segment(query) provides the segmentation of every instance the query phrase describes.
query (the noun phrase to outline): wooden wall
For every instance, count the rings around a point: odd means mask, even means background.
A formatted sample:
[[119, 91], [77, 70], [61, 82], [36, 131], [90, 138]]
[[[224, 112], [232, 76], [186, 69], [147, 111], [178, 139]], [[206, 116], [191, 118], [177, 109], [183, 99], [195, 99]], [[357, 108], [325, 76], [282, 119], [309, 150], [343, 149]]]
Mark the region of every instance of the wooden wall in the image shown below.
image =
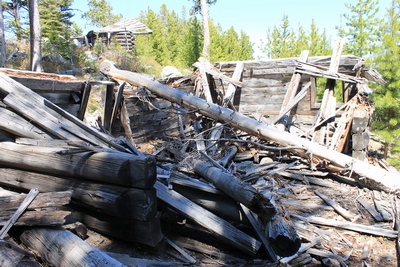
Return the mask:
[[[261, 114], [268, 118], [272, 118], [279, 114], [280, 109], [295, 68], [297, 58], [289, 58], [285, 59], [280, 59], [252, 61], [244, 61], [244, 70], [242, 76], [242, 82], [246, 85], [235, 92], [234, 107], [240, 112], [246, 115], [251, 115], [256, 112]], [[312, 95], [313, 90], [316, 91], [314, 86], [307, 94], [305, 98], [295, 107], [292, 113], [294, 119], [307, 124], [312, 122], [314, 117], [318, 111], [319, 106]], [[351, 70], [360, 58], [353, 56], [342, 56], [340, 63], [339, 72], [344, 74], [355, 75], [355, 72]], [[218, 62], [213, 65], [227, 76], [231, 77], [236, 66], [236, 62]], [[307, 62], [328, 68], [331, 57], [328, 56], [324, 57], [310, 57]], [[228, 84], [222, 84], [220, 80], [216, 80], [216, 85], [218, 90], [227, 90]], [[311, 76], [303, 75], [300, 87], [310, 81]]]

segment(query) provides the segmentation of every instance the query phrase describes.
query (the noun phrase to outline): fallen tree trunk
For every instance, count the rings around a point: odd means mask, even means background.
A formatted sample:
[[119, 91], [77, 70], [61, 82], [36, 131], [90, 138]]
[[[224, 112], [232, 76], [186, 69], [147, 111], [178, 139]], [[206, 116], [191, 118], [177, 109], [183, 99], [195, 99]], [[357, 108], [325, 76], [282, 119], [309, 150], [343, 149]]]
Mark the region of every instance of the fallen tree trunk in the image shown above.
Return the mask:
[[124, 80], [132, 84], [146, 87], [152, 92], [170, 101], [190, 109], [195, 110], [204, 115], [211, 118], [228, 124], [235, 128], [239, 129], [265, 140], [272, 140], [282, 146], [297, 147], [290, 150], [305, 157], [306, 152], [310, 153], [317, 159], [327, 161], [331, 164], [344, 168], [348, 168], [352, 170], [354, 174], [361, 176], [360, 182], [371, 188], [391, 192], [397, 192], [400, 188], [400, 178], [397, 174], [390, 172], [343, 154], [339, 152], [331, 150], [318, 144], [289, 133], [281, 131], [272, 125], [267, 125], [263, 123], [239, 113], [212, 103], [209, 103], [205, 100], [167, 86], [155, 81], [150, 80], [142, 75], [128, 71], [120, 70], [114, 67], [112, 63], [108, 61], [104, 61], [100, 66], [100, 71], [106, 75], [114, 79]]
[[108, 149], [102, 150], [93, 150], [89, 147], [66, 147], [68, 148], [24, 145], [17, 144], [10, 142], [1, 142], [0, 145], [0, 163], [12, 167], [49, 174], [70, 176], [80, 178], [139, 188], [152, 188], [156, 178], [156, 166], [154, 158], [126, 153]]
[[126, 266], [98, 249], [91, 246], [77, 236], [67, 230], [61, 229], [54, 229], [38, 228], [24, 231], [21, 235], [20, 238], [25, 245], [30, 249], [34, 251], [47, 262], [54, 266], [63, 266], [67, 267], [82, 266], [109, 266], [111, 267]]

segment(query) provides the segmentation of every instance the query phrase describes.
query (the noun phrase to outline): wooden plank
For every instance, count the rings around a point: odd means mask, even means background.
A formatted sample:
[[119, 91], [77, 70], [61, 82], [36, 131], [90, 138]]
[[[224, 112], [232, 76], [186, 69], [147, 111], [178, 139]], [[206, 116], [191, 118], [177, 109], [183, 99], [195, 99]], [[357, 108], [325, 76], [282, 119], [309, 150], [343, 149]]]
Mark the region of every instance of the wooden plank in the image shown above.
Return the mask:
[[[38, 253], [40, 257], [46, 259], [46, 261], [55, 266], [75, 267], [76, 266], [93, 266], [116, 267], [126, 266], [124, 265], [100, 250], [91, 246], [77, 236], [67, 230], [62, 229], [38, 228], [23, 231], [20, 237], [21, 241], [30, 249]], [[54, 249], [56, 247], [59, 249]]]
[[314, 193], [319, 196], [322, 200], [333, 208], [334, 208], [334, 210], [346, 219], [351, 221], [355, 216], [350, 212], [341, 207], [341, 206], [334, 201], [328, 198], [328, 197], [316, 190], [315, 189]]
[[114, 143], [111, 137], [89, 126], [74, 116], [52, 103], [40, 96], [21, 84], [16, 82], [2, 73], [0, 71], [0, 91], [7, 95], [2, 101], [24, 116], [60, 139], [83, 140], [97, 146], [110, 147], [121, 151], [125, 151], [125, 149]]
[[13, 134], [18, 137], [23, 137], [37, 139], [50, 139], [53, 137], [42, 130], [11, 110], [0, 106], [0, 129], [8, 132]]
[[[18, 219], [13, 225], [18, 226], [59, 226], [64, 224], [66, 220], [64, 219], [71, 214], [71, 211], [55, 210], [37, 210], [35, 211], [25, 211]], [[0, 212], [0, 226], [8, 225], [7, 219], [10, 218], [11, 214], [10, 212]]]
[[[234, 84], [230, 83], [228, 86], [228, 88], [224, 97], [222, 101], [222, 106], [227, 107], [229, 102], [230, 103], [233, 105], [233, 99], [236, 91], [236, 87]], [[232, 74], [232, 79], [234, 79], [239, 81], [241, 77], [244, 67], [244, 63], [242, 62], [238, 62], [235, 68], [233, 75]]]
[[[302, 76], [301, 74], [295, 72], [293, 75], [289, 85], [286, 92], [281, 108], [279, 116], [282, 118], [287, 112], [285, 112], [286, 108], [286, 107], [292, 100], [295, 96], [297, 92], [298, 87], [300, 83]], [[302, 50], [300, 57], [299, 56], [299, 61], [307, 61], [309, 50], [304, 50], [303, 52]]]
[[292, 214], [291, 216], [310, 223], [321, 225], [334, 227], [353, 231], [361, 233], [368, 234], [390, 238], [398, 238], [398, 232], [393, 230], [386, 229], [381, 227], [368, 226], [354, 223], [337, 221], [337, 220], [328, 219], [317, 217], [312, 216], [306, 217], [295, 215]]
[[195, 222], [208, 229], [215, 234], [221, 239], [233, 246], [251, 255], [255, 255], [260, 247], [260, 242], [234, 227], [226, 221], [218, 217], [212, 213], [200, 207], [173, 190], [169, 190], [165, 185], [157, 181], [155, 187], [157, 190], [157, 197], [183, 214], [194, 220]]
[[29, 205], [32, 202], [39, 192], [37, 189], [31, 189], [27, 196], [26, 197], [10, 219], [5, 223], [0, 231], [0, 239], [4, 239], [5, 234], [8, 232], [8, 231], [18, 219], [26, 209]]
[[112, 110], [112, 114], [110, 122], [110, 130], [112, 130], [114, 124], [117, 117], [118, 111], [120, 107], [123, 95], [124, 88], [126, 83], [124, 81], [118, 88], [118, 90], [115, 98], [114, 105]]
[[79, 119], [83, 121], [85, 116], [85, 114], [87, 107], [91, 91], [91, 83], [89, 82], [87, 82], [85, 86], [83, 91], [82, 98], [79, 111], [77, 116], [78, 118]]
[[111, 122], [112, 112], [114, 104], [114, 83], [107, 83], [106, 86], [106, 91], [104, 109], [103, 124], [104, 128], [108, 131], [110, 131]]
[[358, 202], [372, 215], [375, 220], [379, 222], [383, 221], [383, 219], [382, 215], [377, 212], [375, 208], [364, 199], [360, 198], [358, 198]]

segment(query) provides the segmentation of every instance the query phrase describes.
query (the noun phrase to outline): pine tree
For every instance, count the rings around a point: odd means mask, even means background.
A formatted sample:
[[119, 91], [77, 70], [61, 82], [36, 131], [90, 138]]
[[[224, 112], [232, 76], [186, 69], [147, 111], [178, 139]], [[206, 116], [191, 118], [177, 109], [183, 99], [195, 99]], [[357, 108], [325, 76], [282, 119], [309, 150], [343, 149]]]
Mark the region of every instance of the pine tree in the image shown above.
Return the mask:
[[379, 11], [378, 0], [360, 0], [354, 5], [345, 2], [345, 6], [349, 9], [350, 13], [348, 14], [343, 14], [344, 19], [346, 20], [345, 27], [338, 27], [339, 36], [348, 38], [344, 49], [344, 53], [351, 54], [361, 57], [367, 58], [373, 55], [379, 47], [379, 42], [381, 38], [381, 27], [383, 20], [378, 18], [377, 14]]
[[285, 58], [289, 57], [296, 56], [294, 51], [295, 45], [295, 35], [293, 31], [290, 26], [289, 20], [287, 15], [284, 16], [282, 20], [282, 24], [278, 26], [280, 27], [274, 26], [273, 30], [268, 30], [267, 35], [267, 44], [263, 47], [261, 47], [262, 51], [266, 52], [269, 57], [274, 58]]
[[113, 24], [117, 22], [122, 18], [122, 14], [113, 14], [112, 12], [113, 8], [110, 6], [106, 0], [88, 0], [88, 4], [89, 10], [82, 15], [82, 18], [88, 20], [90, 24], [95, 26], [98, 27], [104, 27], [108, 25]]
[[[383, 39], [383, 51], [376, 57], [377, 69], [385, 79], [386, 83], [382, 85], [376, 86], [374, 93], [372, 96], [375, 103], [375, 110], [372, 125], [373, 130], [383, 138], [384, 142], [384, 156], [387, 157], [391, 145], [392, 147], [392, 152], [399, 152], [400, 140], [400, 74], [398, 66], [400, 59], [400, 34], [400, 0], [393, 0], [392, 6], [388, 11], [388, 15], [387, 24], [385, 28]], [[400, 166], [400, 162], [397, 161], [397, 166]], [[394, 159], [388, 159], [389, 162]]]
[[29, 25], [28, 18], [28, 4], [26, 0], [13, 0], [11, 1], [6, 1], [2, 2], [2, 9], [4, 12], [4, 19], [5, 29], [12, 32], [15, 36], [17, 40], [21, 40], [29, 36], [28, 23]]
[[74, 15], [71, 11], [72, 0], [41, 0], [39, 3], [39, 8], [40, 18], [42, 37], [48, 39], [44, 48], [47, 52], [52, 53], [58, 53], [65, 57], [70, 57], [70, 53], [69, 49], [70, 45], [71, 27], [72, 24], [71, 19]]

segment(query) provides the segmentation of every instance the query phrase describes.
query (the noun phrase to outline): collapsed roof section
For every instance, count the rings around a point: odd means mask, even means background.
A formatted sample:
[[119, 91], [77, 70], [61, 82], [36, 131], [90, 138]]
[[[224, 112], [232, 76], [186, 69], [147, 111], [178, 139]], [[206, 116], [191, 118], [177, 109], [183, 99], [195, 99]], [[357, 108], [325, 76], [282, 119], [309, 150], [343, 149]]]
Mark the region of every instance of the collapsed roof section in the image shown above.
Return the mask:
[[140, 21], [134, 18], [129, 18], [118, 22], [99, 29], [94, 30], [95, 33], [109, 33], [113, 34], [121, 32], [130, 32], [136, 35], [141, 34], [152, 34], [152, 30]]

